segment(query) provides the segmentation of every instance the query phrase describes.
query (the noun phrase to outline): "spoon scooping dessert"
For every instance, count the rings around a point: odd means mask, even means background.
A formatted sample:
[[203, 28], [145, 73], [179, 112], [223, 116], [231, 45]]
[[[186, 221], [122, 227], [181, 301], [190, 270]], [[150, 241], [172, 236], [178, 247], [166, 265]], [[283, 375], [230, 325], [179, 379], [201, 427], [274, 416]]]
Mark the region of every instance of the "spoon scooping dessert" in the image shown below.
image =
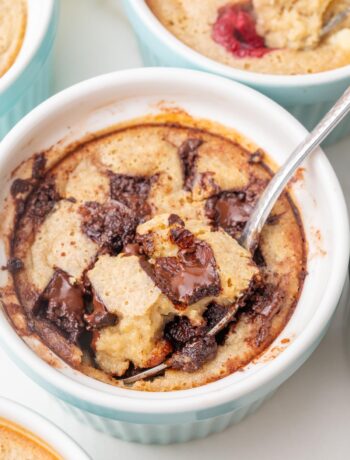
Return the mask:
[[[294, 150], [285, 163], [277, 172], [273, 177], [261, 195], [254, 208], [247, 222], [238, 243], [253, 254], [257, 246], [261, 232], [268, 218], [273, 207], [297, 169], [303, 162], [321, 143], [333, 130], [350, 111], [350, 86], [335, 104], [319, 123]], [[130, 384], [143, 379], [153, 377], [168, 368], [175, 367], [178, 363], [182, 363], [186, 359], [181, 350], [176, 352], [164, 362], [152, 368], [147, 369], [122, 380], [126, 384]], [[239, 306], [234, 304], [220, 321], [205, 334], [204, 339], [216, 336], [215, 335], [227, 326], [233, 319]]]

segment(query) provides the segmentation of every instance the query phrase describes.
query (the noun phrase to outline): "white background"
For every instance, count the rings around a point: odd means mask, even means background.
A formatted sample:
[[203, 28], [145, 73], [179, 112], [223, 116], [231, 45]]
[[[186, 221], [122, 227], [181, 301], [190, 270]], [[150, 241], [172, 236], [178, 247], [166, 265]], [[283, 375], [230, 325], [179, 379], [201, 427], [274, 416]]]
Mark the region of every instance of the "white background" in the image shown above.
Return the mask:
[[[291, 378], [277, 392], [257, 413], [222, 433], [203, 440], [180, 445], [164, 446], [145, 446], [125, 443], [98, 433], [82, 425], [64, 412], [44, 391], [25, 377], [0, 350], [1, 369], [0, 380], [0, 394], [12, 398], [33, 408], [55, 422], [81, 444], [94, 460], [126, 459], [130, 460], [139, 459], [145, 460], [214, 459], [305, 460], [334, 460], [350, 458], [350, 354], [350, 342], [349, 323], [346, 319], [345, 311], [338, 311], [326, 338], [308, 362]], [[81, 80], [106, 72], [142, 65], [131, 29], [122, 14], [119, 0], [61, 0], [61, 14], [55, 53], [55, 91], [60, 90]], [[326, 150], [342, 184], [349, 206], [350, 202], [350, 137], [337, 145]]]

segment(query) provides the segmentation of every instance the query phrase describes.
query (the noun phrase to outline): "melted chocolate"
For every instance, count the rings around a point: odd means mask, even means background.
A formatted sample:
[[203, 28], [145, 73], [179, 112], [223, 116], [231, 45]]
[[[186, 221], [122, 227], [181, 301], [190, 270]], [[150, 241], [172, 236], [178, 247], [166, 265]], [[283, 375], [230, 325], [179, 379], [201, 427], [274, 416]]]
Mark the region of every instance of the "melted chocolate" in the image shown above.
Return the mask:
[[207, 217], [208, 215], [215, 227], [221, 227], [234, 238], [238, 238], [245, 224], [248, 220], [257, 200], [265, 185], [265, 183], [261, 181], [254, 181], [247, 189], [239, 191], [223, 191], [207, 200], [205, 209]]
[[183, 227], [179, 227], [171, 230], [172, 241], [180, 247], [176, 257], [161, 257], [156, 259], [153, 269], [153, 278], [156, 284], [169, 299], [174, 303], [180, 305], [188, 305], [194, 303], [207, 296], [215, 296], [219, 294], [221, 288], [220, 281], [213, 252], [210, 246], [206, 243], [194, 237], [194, 235]]
[[109, 326], [115, 325], [117, 321], [117, 317], [109, 312], [106, 308], [104, 304], [93, 290], [92, 293], [92, 297], [93, 309], [92, 313], [84, 315], [84, 319], [87, 324], [87, 330], [97, 329]]
[[111, 201], [104, 204], [93, 202], [88, 202], [81, 206], [80, 211], [82, 218], [82, 230], [87, 236], [100, 245], [103, 250], [113, 254], [119, 253], [125, 245], [133, 241], [138, 221], [133, 212], [125, 205], [117, 201]]
[[72, 285], [68, 274], [62, 270], [56, 269], [53, 276], [44, 291], [40, 296], [36, 304], [35, 311], [36, 315], [46, 319], [56, 326], [61, 333], [70, 341], [76, 343], [80, 335], [84, 330], [84, 324], [83, 319], [84, 309], [83, 290], [77, 285]]
[[152, 179], [151, 177], [138, 176], [110, 173], [110, 194], [112, 199], [119, 201], [134, 211], [140, 221], [151, 213], [150, 207], [146, 201], [150, 190]]
[[182, 162], [183, 167], [184, 183], [184, 188], [189, 191], [192, 189], [195, 173], [195, 166], [198, 154], [198, 148], [202, 145], [203, 141], [201, 139], [195, 138], [191, 139], [191, 138], [183, 142], [179, 148], [178, 153]]

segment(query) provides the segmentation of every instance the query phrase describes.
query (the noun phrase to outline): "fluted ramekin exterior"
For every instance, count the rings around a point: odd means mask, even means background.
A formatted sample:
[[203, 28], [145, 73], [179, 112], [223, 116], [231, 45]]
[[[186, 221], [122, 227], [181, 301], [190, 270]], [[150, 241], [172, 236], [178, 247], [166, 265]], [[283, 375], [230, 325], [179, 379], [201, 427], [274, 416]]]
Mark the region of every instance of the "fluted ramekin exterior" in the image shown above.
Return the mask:
[[[212, 61], [213, 66], [199, 63], [199, 60], [191, 60], [188, 54], [184, 52], [185, 48], [182, 44], [178, 47], [173, 42], [170, 47], [166, 36], [160, 37], [159, 33], [155, 33], [155, 29], [144, 21], [143, 13], [137, 6], [138, 0], [123, 0], [126, 13], [137, 37], [140, 51], [145, 66], [159, 66], [182, 67], [214, 73], [239, 81], [258, 90], [280, 104], [301, 122], [308, 130], [312, 130], [338, 98], [350, 84], [350, 67], [345, 77], [320, 84], [315, 85], [308, 83], [304, 85], [294, 84], [292, 77], [289, 85], [271, 84], [272, 78], [267, 86], [258, 79], [245, 78], [245, 73], [251, 76], [251, 72], [237, 72], [233, 68], [230, 76], [229, 66], [217, 65]], [[326, 140], [325, 145], [333, 144], [350, 134], [350, 116], [348, 116], [333, 132]], [[226, 71], [220, 73], [220, 69]]]
[[58, 1], [55, 0], [49, 25], [42, 41], [38, 49], [28, 64], [24, 69], [2, 93], [0, 90], [0, 141], [17, 122], [31, 110], [50, 96], [52, 88], [53, 64], [52, 53], [54, 40], [56, 33], [58, 14]]
[[[24, 362], [18, 361], [15, 356], [12, 356], [18, 366], [34, 380], [57, 397], [56, 401], [60, 404], [63, 410], [75, 418], [80, 422], [96, 430], [125, 441], [146, 444], [165, 444], [182, 443], [197, 439], [201, 439], [213, 434], [221, 432], [258, 410], [263, 403], [274, 394], [278, 387], [292, 375], [309, 357], [317, 347], [327, 331], [331, 321], [325, 326], [311, 347], [290, 367], [273, 381], [264, 386], [244, 400], [236, 401], [232, 404], [226, 404], [213, 409], [174, 416], [174, 414], [151, 414], [145, 418], [145, 414], [133, 415], [132, 422], [128, 420], [127, 414], [118, 413], [114, 411], [107, 412], [100, 408], [86, 403], [62, 392], [58, 393], [37, 375], [33, 374]], [[347, 278], [337, 308], [343, 308], [348, 299], [349, 289], [349, 283]], [[139, 416], [141, 423], [136, 423]], [[7, 350], [10, 355], [11, 350]]]
[[197, 439], [202, 439], [212, 434], [218, 433], [223, 431], [232, 425], [239, 422], [248, 415], [256, 411], [269, 396], [268, 394], [265, 398], [261, 398], [253, 402], [228, 413], [203, 420], [192, 422], [177, 424], [136, 424], [119, 421], [93, 414], [66, 403], [61, 403], [62, 408], [84, 424], [88, 425], [96, 430], [128, 442], [133, 442], [145, 444], [159, 444], [163, 445], [177, 443], [183, 443]]

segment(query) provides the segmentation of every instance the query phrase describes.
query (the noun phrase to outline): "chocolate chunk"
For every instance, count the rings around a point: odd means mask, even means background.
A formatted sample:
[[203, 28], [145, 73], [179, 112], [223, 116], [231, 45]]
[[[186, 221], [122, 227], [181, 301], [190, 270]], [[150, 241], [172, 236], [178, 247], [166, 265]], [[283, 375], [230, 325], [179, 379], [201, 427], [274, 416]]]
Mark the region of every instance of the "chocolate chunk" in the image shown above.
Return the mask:
[[179, 148], [178, 153], [182, 162], [183, 167], [184, 183], [184, 188], [189, 191], [192, 189], [195, 173], [195, 166], [198, 155], [198, 149], [203, 143], [202, 139], [195, 138], [191, 139], [191, 138], [183, 142]]
[[205, 206], [206, 214], [216, 227], [221, 227], [234, 238], [238, 238], [250, 216], [255, 204], [265, 185], [264, 181], [254, 181], [247, 189], [239, 191], [224, 191], [208, 199]]
[[102, 249], [110, 253], [115, 254], [119, 253], [125, 245], [133, 241], [138, 221], [133, 212], [125, 205], [117, 201], [111, 201], [104, 204], [93, 202], [88, 202], [79, 208], [82, 216], [82, 230], [87, 236], [100, 245]]
[[35, 179], [41, 179], [44, 177], [45, 173], [46, 161], [47, 161], [45, 156], [44, 153], [39, 153], [34, 156], [33, 164], [32, 169], [32, 178]]
[[7, 264], [5, 268], [6, 269], [11, 273], [15, 273], [23, 269], [24, 268], [24, 264], [22, 260], [16, 257], [11, 257], [10, 259], [9, 257]]
[[137, 216], [140, 220], [144, 217], [150, 215], [151, 211], [150, 207], [146, 201], [150, 190], [152, 179], [151, 177], [137, 176], [110, 173], [110, 194], [112, 199], [119, 201], [134, 211]]
[[84, 310], [83, 291], [79, 286], [71, 283], [67, 273], [60, 269], [56, 269], [49, 283], [37, 301], [34, 312], [38, 316], [46, 319], [56, 326], [61, 333], [70, 341], [76, 343], [80, 335], [84, 329], [84, 325], [83, 318]]
[[111, 326], [115, 325], [117, 321], [117, 317], [109, 312], [106, 308], [104, 304], [92, 289], [93, 312], [89, 314], [85, 314], [84, 318], [88, 325], [87, 328], [89, 330], [94, 329], [98, 329], [104, 327]]
[[182, 227], [175, 227], [177, 228], [172, 228], [170, 231], [170, 239], [171, 241], [182, 249], [187, 249], [195, 245], [195, 238], [193, 234], [188, 230]]
[[164, 335], [166, 339], [170, 342], [175, 350], [181, 349], [185, 344], [196, 337], [199, 337], [203, 331], [203, 328], [193, 326], [190, 321], [186, 316], [178, 316], [166, 325], [164, 331]]
[[47, 181], [41, 184], [34, 192], [29, 198], [27, 206], [28, 211], [28, 215], [38, 221], [42, 221], [45, 217], [53, 208], [55, 204], [60, 198], [59, 194], [56, 190], [55, 184], [52, 178]]
[[209, 304], [206, 310], [203, 315], [203, 316], [206, 320], [207, 324], [206, 323], [206, 328], [208, 331], [214, 327], [227, 313], [228, 312], [228, 308], [217, 304], [218, 303], [212, 302], [213, 303]]
[[267, 338], [271, 327], [272, 321], [275, 316], [279, 312], [285, 296], [284, 291], [277, 286], [269, 282], [267, 282], [262, 279], [254, 284], [251, 289], [251, 292], [246, 296], [245, 303], [243, 308], [244, 314], [251, 316], [253, 320], [259, 327], [258, 332], [255, 338], [255, 345], [259, 347]]
[[181, 350], [174, 353], [171, 358], [170, 363], [173, 369], [182, 370], [186, 372], [194, 372], [201, 368], [206, 363], [216, 357], [217, 351], [217, 344], [214, 337], [208, 336], [197, 338], [195, 338], [186, 343], [186, 344]]
[[31, 190], [32, 186], [31, 181], [27, 179], [21, 179], [19, 178], [15, 180], [14, 181], [11, 186], [10, 191], [11, 194], [14, 198], [19, 194], [25, 193]]
[[168, 223], [170, 227], [171, 226], [175, 224], [177, 224], [181, 226], [183, 226], [185, 225], [183, 220], [176, 214], [170, 214], [168, 219]]
[[180, 247], [176, 257], [161, 257], [156, 259], [153, 269], [153, 278], [156, 284], [162, 291], [174, 304], [183, 305], [188, 305], [194, 303], [207, 296], [215, 296], [219, 294], [221, 288], [220, 279], [217, 271], [215, 258], [212, 249], [207, 243], [196, 238], [189, 231], [181, 227], [171, 231], [172, 240]]

